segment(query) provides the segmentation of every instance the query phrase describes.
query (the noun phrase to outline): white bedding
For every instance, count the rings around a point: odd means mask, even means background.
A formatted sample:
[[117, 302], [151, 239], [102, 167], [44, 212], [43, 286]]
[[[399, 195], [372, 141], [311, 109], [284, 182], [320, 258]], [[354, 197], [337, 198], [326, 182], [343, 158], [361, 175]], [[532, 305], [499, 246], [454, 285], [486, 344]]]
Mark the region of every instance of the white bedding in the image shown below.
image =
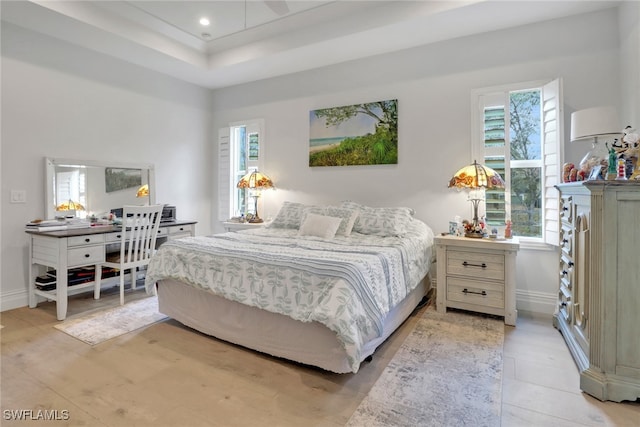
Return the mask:
[[267, 228], [215, 235], [179, 239], [163, 244], [152, 259], [147, 271], [146, 287], [149, 293], [157, 281], [168, 278], [175, 279], [209, 291], [227, 299], [275, 313], [286, 315], [301, 322], [317, 321], [336, 333], [348, 356], [353, 372], [357, 372], [360, 362], [363, 343], [382, 335], [382, 320], [420, 281], [427, 273], [430, 263], [434, 234], [422, 221], [412, 220], [406, 235], [402, 237], [385, 237], [352, 233], [349, 237], [339, 236], [329, 239], [298, 235], [298, 230]]

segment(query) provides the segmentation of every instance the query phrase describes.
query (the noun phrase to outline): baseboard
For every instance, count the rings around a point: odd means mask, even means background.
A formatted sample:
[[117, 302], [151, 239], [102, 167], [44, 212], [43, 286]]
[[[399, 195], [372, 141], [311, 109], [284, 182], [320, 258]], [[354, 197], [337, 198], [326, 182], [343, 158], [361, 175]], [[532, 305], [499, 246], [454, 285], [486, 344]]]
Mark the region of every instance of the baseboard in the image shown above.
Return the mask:
[[534, 291], [516, 290], [516, 308], [523, 311], [553, 315], [554, 314], [557, 302], [557, 295], [554, 293], [550, 293]]
[[25, 290], [21, 290], [17, 291], [12, 291], [4, 293], [0, 295], [0, 311], [5, 311], [17, 308], [28, 306], [28, 292]]

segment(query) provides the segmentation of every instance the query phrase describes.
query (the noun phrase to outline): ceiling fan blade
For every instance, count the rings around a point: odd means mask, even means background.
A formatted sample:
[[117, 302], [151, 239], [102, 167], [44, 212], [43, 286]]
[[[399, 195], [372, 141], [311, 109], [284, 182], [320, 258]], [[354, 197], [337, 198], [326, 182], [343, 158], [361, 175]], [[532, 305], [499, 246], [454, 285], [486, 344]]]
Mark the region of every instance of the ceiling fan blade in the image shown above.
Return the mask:
[[274, 12], [278, 15], [280, 16], [288, 14], [290, 11], [286, 1], [282, 0], [264, 0], [264, 3]]

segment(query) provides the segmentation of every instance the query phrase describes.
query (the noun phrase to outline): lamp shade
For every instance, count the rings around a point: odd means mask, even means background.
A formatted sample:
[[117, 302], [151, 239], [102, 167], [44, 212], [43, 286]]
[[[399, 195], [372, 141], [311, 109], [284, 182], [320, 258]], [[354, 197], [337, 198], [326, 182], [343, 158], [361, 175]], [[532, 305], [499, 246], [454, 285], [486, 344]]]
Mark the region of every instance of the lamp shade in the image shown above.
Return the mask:
[[480, 188], [504, 188], [504, 181], [498, 172], [486, 166], [479, 164], [475, 161], [471, 164], [464, 167], [457, 171], [450, 181], [448, 187], [475, 189]]
[[615, 108], [610, 106], [597, 107], [576, 111], [571, 114], [571, 131], [570, 135], [571, 141], [586, 139], [600, 136], [620, 134], [621, 132], [620, 122]]
[[149, 188], [148, 184], [144, 184], [137, 190], [136, 197], [139, 198], [145, 197], [149, 196]]
[[69, 210], [77, 211], [81, 211], [86, 210], [84, 206], [78, 202], [74, 202], [74, 201], [70, 199], [67, 201], [62, 203], [55, 207], [56, 211], [71, 211]]
[[261, 173], [256, 170], [248, 173], [241, 178], [237, 184], [237, 188], [244, 189], [267, 189], [273, 187], [273, 183], [271, 179], [267, 176]]

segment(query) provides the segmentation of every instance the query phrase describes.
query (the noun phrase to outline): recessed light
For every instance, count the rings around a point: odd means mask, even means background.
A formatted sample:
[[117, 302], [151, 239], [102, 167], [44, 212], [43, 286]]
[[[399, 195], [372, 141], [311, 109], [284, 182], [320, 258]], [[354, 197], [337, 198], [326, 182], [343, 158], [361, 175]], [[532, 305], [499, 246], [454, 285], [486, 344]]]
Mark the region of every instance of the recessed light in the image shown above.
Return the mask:
[[210, 20], [208, 18], [204, 17], [202, 17], [201, 19], [200, 17], [199, 23], [203, 26], [209, 26], [210, 24]]

